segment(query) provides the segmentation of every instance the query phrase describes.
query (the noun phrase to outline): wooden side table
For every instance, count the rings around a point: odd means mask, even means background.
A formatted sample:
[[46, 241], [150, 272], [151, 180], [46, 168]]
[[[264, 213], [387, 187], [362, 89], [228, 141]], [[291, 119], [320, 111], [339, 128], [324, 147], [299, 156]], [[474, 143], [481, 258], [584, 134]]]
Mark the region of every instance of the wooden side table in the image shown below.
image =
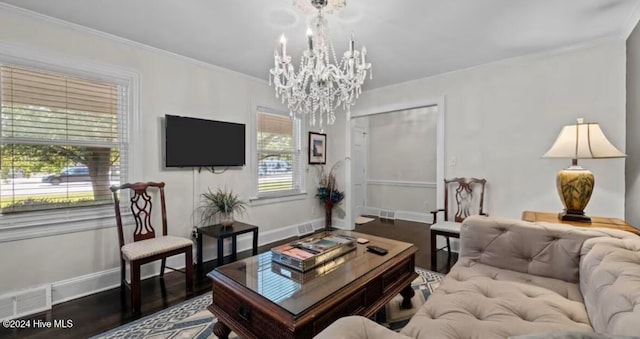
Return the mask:
[[640, 236], [640, 230], [632, 226], [621, 219], [604, 217], [591, 217], [592, 222], [588, 223], [575, 221], [566, 221], [562, 220], [558, 217], [558, 213], [533, 211], [524, 211], [522, 215], [522, 220], [532, 222], [544, 222], [564, 224], [581, 227], [596, 228], [608, 228], [621, 230], [630, 232]]
[[197, 268], [199, 273], [202, 273], [203, 253], [203, 236], [206, 235], [217, 239], [217, 266], [222, 266], [224, 263], [224, 254], [223, 247], [225, 238], [232, 238], [231, 249], [231, 262], [235, 261], [237, 257], [237, 237], [238, 235], [251, 232], [253, 234], [252, 251], [252, 255], [257, 255], [258, 245], [258, 227], [253, 225], [246, 224], [238, 221], [234, 221], [233, 225], [224, 227], [220, 224], [198, 228], [197, 247]]

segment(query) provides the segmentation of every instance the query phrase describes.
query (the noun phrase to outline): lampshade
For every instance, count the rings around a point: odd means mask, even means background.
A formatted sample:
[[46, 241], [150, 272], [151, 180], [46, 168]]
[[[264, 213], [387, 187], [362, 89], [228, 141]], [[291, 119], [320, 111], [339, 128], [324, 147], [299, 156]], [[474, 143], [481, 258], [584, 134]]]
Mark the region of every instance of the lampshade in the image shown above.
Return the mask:
[[556, 140], [552, 146], [543, 156], [543, 158], [560, 158], [583, 159], [614, 158], [625, 157], [626, 155], [615, 147], [611, 143], [606, 137], [597, 123], [582, 123], [578, 122], [578, 124], [564, 126]]
[[584, 211], [592, 195], [595, 179], [592, 173], [578, 165], [578, 159], [592, 159], [625, 157], [626, 155], [613, 146], [606, 137], [597, 123], [583, 123], [583, 119], [578, 119], [577, 124], [564, 126], [551, 148], [544, 154], [542, 158], [569, 158], [573, 160], [570, 167], [559, 171], [556, 178], [557, 191], [565, 208], [559, 215], [561, 220], [585, 222], [591, 222], [590, 217], [586, 216]]

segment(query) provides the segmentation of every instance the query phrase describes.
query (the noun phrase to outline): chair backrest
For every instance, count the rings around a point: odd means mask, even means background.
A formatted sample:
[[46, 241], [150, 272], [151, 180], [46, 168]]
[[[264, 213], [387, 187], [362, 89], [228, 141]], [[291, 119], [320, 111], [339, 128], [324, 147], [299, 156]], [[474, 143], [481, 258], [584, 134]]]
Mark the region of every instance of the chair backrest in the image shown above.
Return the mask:
[[445, 179], [445, 208], [444, 217], [446, 222], [450, 220], [457, 222], [461, 222], [469, 216], [477, 214], [483, 214], [484, 191], [486, 182], [486, 179], [470, 178], [454, 178], [452, 179]]
[[134, 192], [130, 198], [131, 203], [130, 208], [136, 224], [133, 235], [133, 242], [153, 238], [157, 235], [151, 223], [152, 217], [152, 208], [153, 206], [151, 197], [148, 192], [148, 188], [159, 188], [162, 219], [162, 235], [167, 235], [167, 224], [165, 200], [164, 190], [165, 182], [154, 182], [137, 182], [135, 183], [126, 183], [119, 186], [114, 185], [109, 188], [113, 194], [116, 218], [120, 247], [124, 246], [124, 239], [122, 219], [120, 208], [120, 201], [118, 195], [118, 191], [125, 189], [130, 189]]

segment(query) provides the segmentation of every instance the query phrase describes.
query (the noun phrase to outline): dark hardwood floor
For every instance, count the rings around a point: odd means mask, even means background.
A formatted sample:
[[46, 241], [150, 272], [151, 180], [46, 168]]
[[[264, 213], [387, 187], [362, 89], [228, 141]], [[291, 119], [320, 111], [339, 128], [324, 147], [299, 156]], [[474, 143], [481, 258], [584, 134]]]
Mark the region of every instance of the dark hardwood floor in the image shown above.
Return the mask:
[[[56, 305], [51, 310], [24, 318], [29, 320], [32, 325], [36, 319], [47, 322], [55, 320], [72, 321], [74, 326], [68, 328], [13, 329], [9, 330], [0, 326], [0, 338], [86, 338], [106, 331], [161, 310], [202, 294], [210, 292], [210, 283], [206, 275], [196, 275], [194, 282], [194, 292], [189, 295], [185, 295], [184, 274], [167, 270], [163, 279], [155, 278], [144, 280], [142, 284], [142, 301], [141, 314], [137, 316], [133, 315], [130, 309], [130, 303], [129, 292], [122, 293], [121, 289], [117, 288], [98, 293]], [[363, 225], [357, 225], [354, 231], [413, 243], [419, 248], [416, 257], [416, 266], [430, 269], [430, 246], [428, 224], [404, 221], [382, 221], [377, 220]], [[446, 273], [450, 267], [447, 263], [447, 253], [441, 250], [438, 254], [438, 263], [439, 271]], [[291, 238], [259, 247], [259, 254], [267, 251], [272, 247], [291, 241], [296, 238]], [[215, 261], [204, 262], [204, 272], [209, 272], [216, 267]], [[239, 260], [251, 256], [251, 250], [238, 253]], [[456, 257], [455, 252], [451, 264], [455, 263]]]

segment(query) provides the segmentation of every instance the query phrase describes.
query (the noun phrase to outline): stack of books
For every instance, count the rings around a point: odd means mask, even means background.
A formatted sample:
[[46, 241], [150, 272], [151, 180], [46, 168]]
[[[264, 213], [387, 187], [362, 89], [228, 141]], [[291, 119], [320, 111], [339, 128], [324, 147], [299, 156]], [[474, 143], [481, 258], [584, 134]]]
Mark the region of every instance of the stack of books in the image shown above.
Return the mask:
[[329, 232], [325, 232], [320, 234], [292, 242], [288, 244], [279, 246], [271, 249], [273, 261], [300, 271], [304, 272], [333, 259], [356, 249], [356, 243], [354, 238], [338, 234], [334, 234]]

